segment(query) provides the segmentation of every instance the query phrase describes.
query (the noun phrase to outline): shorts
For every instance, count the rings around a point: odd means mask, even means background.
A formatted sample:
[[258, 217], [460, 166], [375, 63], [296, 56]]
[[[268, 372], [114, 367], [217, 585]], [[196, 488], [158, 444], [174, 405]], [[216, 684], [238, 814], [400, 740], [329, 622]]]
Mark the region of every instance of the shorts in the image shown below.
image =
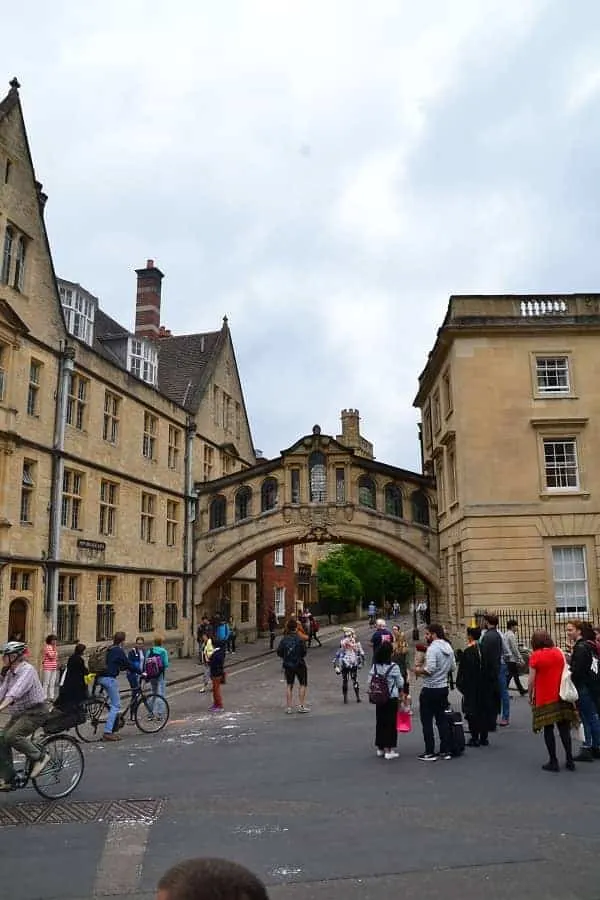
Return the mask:
[[307, 686], [308, 676], [306, 664], [300, 664], [302, 665], [292, 668], [286, 668], [284, 669], [287, 686], [293, 686], [296, 678], [297, 678], [300, 686], [305, 687]]

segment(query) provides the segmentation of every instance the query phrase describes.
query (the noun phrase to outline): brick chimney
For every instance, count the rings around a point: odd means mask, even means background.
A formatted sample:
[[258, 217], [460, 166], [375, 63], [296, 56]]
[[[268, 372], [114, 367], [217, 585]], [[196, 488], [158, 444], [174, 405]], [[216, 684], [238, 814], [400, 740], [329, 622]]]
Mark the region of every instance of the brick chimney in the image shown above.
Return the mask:
[[154, 264], [154, 260], [150, 259], [146, 261], [146, 267], [136, 270], [137, 280], [135, 329], [136, 336], [153, 339], [158, 339], [160, 331], [161, 307], [161, 285], [164, 275]]

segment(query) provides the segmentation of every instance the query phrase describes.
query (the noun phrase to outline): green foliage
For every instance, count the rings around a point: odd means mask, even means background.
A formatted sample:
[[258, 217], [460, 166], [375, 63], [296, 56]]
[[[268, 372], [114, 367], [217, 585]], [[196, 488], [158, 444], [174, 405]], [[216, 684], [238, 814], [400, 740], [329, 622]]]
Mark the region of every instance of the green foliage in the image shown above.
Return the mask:
[[[398, 566], [387, 557], [376, 552], [352, 545], [343, 545], [333, 550], [318, 566], [319, 590], [323, 606], [327, 609], [331, 603], [337, 609], [330, 609], [331, 612], [344, 612], [353, 609], [359, 599], [364, 605], [374, 601], [379, 607], [385, 602], [392, 603], [396, 601], [400, 603], [411, 598], [413, 593], [413, 574]], [[417, 591], [423, 588], [421, 583], [417, 580]]]

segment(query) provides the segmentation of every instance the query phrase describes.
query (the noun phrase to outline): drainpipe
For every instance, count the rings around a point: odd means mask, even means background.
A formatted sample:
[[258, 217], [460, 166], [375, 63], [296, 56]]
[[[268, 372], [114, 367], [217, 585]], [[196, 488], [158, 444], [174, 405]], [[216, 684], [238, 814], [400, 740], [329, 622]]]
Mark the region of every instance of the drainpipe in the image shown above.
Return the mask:
[[48, 569], [48, 575], [46, 583], [46, 611], [49, 615], [51, 632], [56, 634], [58, 617], [58, 571], [60, 555], [61, 520], [61, 503], [64, 468], [64, 450], [66, 417], [70, 378], [74, 370], [75, 348], [65, 344], [60, 355], [56, 398], [54, 435], [52, 455], [52, 474], [48, 554], [46, 562]]
[[197, 496], [194, 490], [193, 471], [193, 453], [197, 427], [195, 421], [188, 419], [186, 426], [185, 475], [184, 493], [185, 497], [184, 544], [183, 563], [184, 572], [183, 595], [183, 618], [190, 618], [190, 629], [193, 641], [195, 630], [194, 613], [195, 615], [194, 600], [193, 567], [194, 563], [194, 524], [196, 517]]

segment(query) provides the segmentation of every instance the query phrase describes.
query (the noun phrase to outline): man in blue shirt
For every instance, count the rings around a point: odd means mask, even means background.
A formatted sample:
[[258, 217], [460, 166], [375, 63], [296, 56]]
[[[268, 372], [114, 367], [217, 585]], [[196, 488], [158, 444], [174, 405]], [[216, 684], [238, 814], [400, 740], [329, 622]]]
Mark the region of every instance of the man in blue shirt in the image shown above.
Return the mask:
[[370, 641], [373, 651], [373, 658], [380, 646], [384, 643], [393, 642], [393, 633], [388, 629], [384, 619], [377, 619], [376, 624], [376, 629], [372, 636]]
[[109, 698], [110, 706], [103, 737], [103, 741], [121, 741], [120, 735], [112, 732], [121, 707], [119, 689], [117, 680], [120, 672], [125, 670], [131, 672], [140, 673], [140, 668], [136, 663], [129, 660], [123, 648], [126, 637], [126, 633], [121, 631], [114, 634], [113, 645], [106, 653], [106, 664], [104, 672], [97, 679], [97, 683], [104, 688]]

